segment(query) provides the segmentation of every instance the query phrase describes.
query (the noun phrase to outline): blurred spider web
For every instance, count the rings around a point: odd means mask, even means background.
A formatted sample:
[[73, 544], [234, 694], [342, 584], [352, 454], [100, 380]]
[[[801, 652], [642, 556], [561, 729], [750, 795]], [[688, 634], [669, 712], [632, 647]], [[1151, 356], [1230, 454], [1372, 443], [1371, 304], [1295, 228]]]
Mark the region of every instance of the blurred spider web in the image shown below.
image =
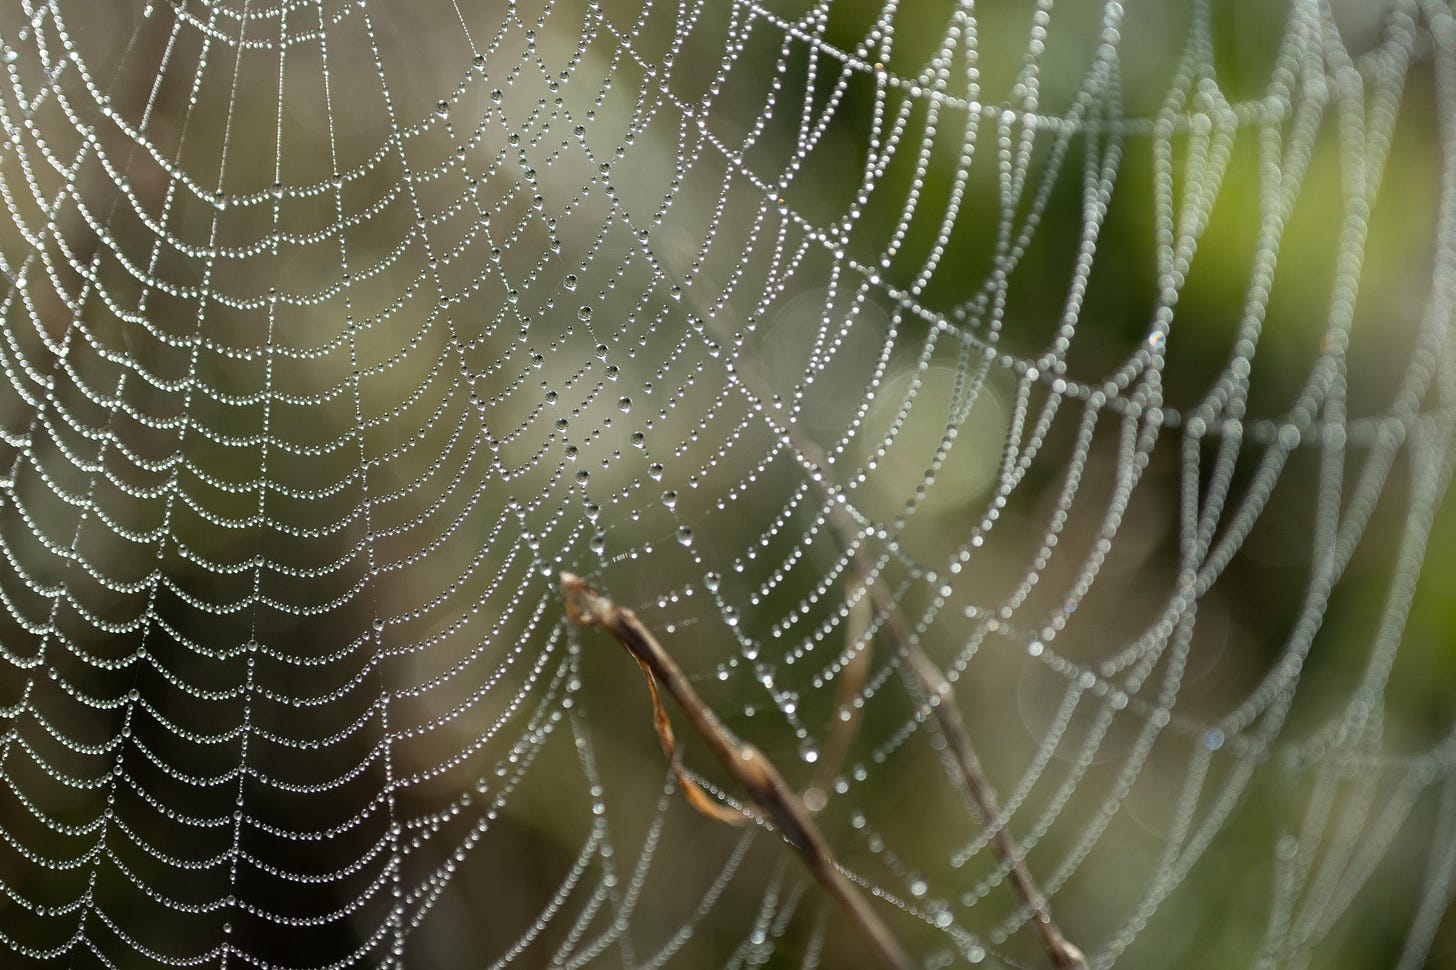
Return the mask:
[[[1450, 334], [1456, 267], [1456, 21], [1443, 3], [1127, 4], [506, 2], [22, 2], [0, 18], [4, 301], [0, 515], [0, 938], [15, 963], [87, 966], [855, 965], [866, 957], [767, 832], [723, 828], [686, 810], [651, 738], [646, 697], [619, 651], [564, 620], [555, 576], [569, 568], [640, 613], [735, 731], [766, 750], [814, 800], [841, 861], [924, 965], [1045, 966], [990, 833], [1010, 832], [1064, 929], [1097, 966], [1421, 966], [1437, 943], [1456, 868], [1450, 625], [1439, 621], [1456, 562], [1439, 543], [1453, 453]], [[984, 820], [943, 762], [945, 740], [901, 664], [912, 648], [944, 667], [1001, 804]], [[744, 805], [688, 736], [686, 764], [715, 798]]]

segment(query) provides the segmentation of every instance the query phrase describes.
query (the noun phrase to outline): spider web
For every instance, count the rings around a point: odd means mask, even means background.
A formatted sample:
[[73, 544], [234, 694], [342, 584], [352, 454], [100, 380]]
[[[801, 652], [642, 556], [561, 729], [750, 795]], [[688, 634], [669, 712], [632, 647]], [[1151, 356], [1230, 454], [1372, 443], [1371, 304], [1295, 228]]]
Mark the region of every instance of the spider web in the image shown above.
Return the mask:
[[[568, 568], [640, 614], [735, 732], [764, 749], [813, 800], [840, 861], [923, 965], [1046, 966], [990, 834], [1003, 827], [1092, 966], [1421, 966], [1433, 952], [1456, 874], [1456, 762], [1444, 495], [1453, 470], [1452, 289], [1456, 284], [1456, 22], [1443, 4], [1027, 4], [577, 0], [21, 3], [0, 17], [5, 380], [0, 381], [0, 941], [16, 963], [77, 966], [850, 966], [867, 957], [770, 831], [721, 827], [687, 808], [652, 739], [643, 687], [616, 646], [565, 619], [556, 576]], [[944, 763], [946, 740], [902, 661], [918, 648], [945, 671], [1001, 806], [986, 820]], [[681, 737], [687, 767], [714, 799], [750, 810], [694, 737]]]

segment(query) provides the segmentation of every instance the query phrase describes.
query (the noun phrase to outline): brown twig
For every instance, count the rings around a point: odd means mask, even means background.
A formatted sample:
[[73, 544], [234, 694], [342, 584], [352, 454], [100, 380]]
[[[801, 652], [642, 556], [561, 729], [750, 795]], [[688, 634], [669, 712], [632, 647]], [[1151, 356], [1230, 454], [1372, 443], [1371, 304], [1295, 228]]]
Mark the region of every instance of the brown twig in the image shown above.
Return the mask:
[[[897, 640], [906, 662], [901, 667], [904, 676], [925, 696], [937, 726], [955, 757], [959, 778], [975, 803], [985, 825], [994, 826], [988, 838], [1000, 862], [1008, 870], [1014, 890], [1024, 906], [1030, 909], [1041, 944], [1055, 970], [1087, 970], [1089, 964], [1083, 952], [1063, 935], [1052, 918], [1047, 903], [1011, 835], [999, 821], [1000, 813], [996, 795], [984, 772], [969, 733], [956, 707], [953, 690], [946, 676], [910, 634], [900, 610], [860, 542], [861, 528], [849, 513], [833, 480], [833, 466], [822, 449], [790, 422], [773, 428], [789, 440], [809, 467], [808, 481], [826, 501], [828, 521], [838, 532], [885, 620], [882, 628]], [[752, 394], [757, 383], [750, 362], [737, 361], [737, 380]], [[853, 676], [866, 677], [868, 649], [855, 658]], [[853, 725], [845, 738], [845, 744], [853, 732]]]
[[985, 824], [991, 826], [990, 841], [1001, 863], [1007, 867], [1012, 884], [1023, 903], [1032, 910], [1034, 925], [1044, 949], [1056, 970], [1087, 970], [1088, 964], [1084, 954], [1062, 934], [1052, 918], [1047, 905], [1011, 835], [999, 820], [999, 808], [994, 790], [987, 779], [963, 721], [956, 706], [952, 686], [940, 670], [917, 645], [912, 644], [905, 650], [910, 672], [926, 695], [940, 731], [955, 758], [963, 783], [975, 802]]
[[[1011, 835], [999, 821], [1000, 810], [995, 792], [986, 776], [968, 731], [956, 705], [952, 686], [941, 670], [910, 635], [898, 606], [881, 580], [867, 580], [870, 595], [885, 618], [882, 627], [898, 641], [904, 653], [906, 675], [925, 697], [937, 727], [954, 756], [960, 780], [975, 803], [984, 823], [991, 827], [990, 842], [1001, 864], [1007, 868], [1012, 885], [1023, 904], [1032, 910], [1034, 924], [1041, 944], [1056, 970], [1087, 970], [1088, 964], [1084, 954], [1062, 934], [1052, 918], [1047, 904]], [[867, 577], [875, 575], [862, 560], [864, 553], [857, 551], [853, 554]]]
[[[1063, 935], [1053, 919], [1045, 900], [1011, 835], [999, 821], [999, 807], [996, 795], [986, 776], [969, 733], [959, 713], [950, 681], [910, 634], [898, 606], [859, 541], [859, 530], [844, 506], [835, 499], [822, 475], [812, 480], [829, 500], [828, 519], [843, 539], [876, 604], [885, 619], [882, 628], [896, 639], [906, 661], [901, 670], [926, 697], [938, 728], [954, 756], [960, 779], [975, 803], [985, 825], [992, 826], [990, 842], [1001, 864], [1007, 868], [1013, 888], [1023, 905], [1032, 910], [1032, 920], [1042, 946], [1055, 970], [1087, 970], [1088, 963], [1083, 952]], [[787, 432], [805, 457], [821, 469], [829, 467], [821, 450], [800, 437], [791, 426]]]
[[[670, 656], [632, 611], [619, 606], [571, 573], [561, 573], [561, 592], [571, 618], [584, 625], [599, 625], [613, 635], [643, 668], [677, 703], [692, 726], [759, 809], [765, 820], [778, 830], [811, 873], [863, 933], [883, 963], [895, 970], [910, 970], [915, 964], [853, 882], [845, 876], [808, 812], [768, 758], [754, 746], [734, 739], [698, 694]], [[677, 759], [675, 747], [669, 751], [669, 759]]]

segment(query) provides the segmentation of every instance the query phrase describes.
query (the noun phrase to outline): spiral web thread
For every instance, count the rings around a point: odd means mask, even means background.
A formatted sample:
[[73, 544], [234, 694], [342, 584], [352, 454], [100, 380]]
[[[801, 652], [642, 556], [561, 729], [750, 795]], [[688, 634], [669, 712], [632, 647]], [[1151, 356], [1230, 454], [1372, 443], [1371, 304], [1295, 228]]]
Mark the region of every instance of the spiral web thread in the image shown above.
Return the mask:
[[[11, 960], [63, 966], [686, 965], [831, 965], [844, 930], [759, 827], [732, 833], [688, 812], [654, 762], [643, 699], [619, 655], [563, 618], [555, 576], [568, 567], [639, 612], [735, 729], [821, 791], [824, 823], [846, 866], [926, 964], [1042, 965], [987, 823], [1010, 830], [1067, 932], [1097, 965], [1173, 965], [1169, 940], [1217, 937], [1188, 913], [1221, 893], [1257, 899], [1247, 965], [1309, 966], [1395, 853], [1418, 871], [1390, 958], [1418, 967], [1437, 936], [1456, 872], [1456, 781], [1448, 703], [1423, 721], [1390, 686], [1404, 658], [1436, 655], [1406, 631], [1452, 466], [1452, 288], [1456, 283], [1456, 22], [1441, 3], [1402, 0], [1354, 25], [1314, 1], [1266, 17], [1267, 60], [1225, 87], [1217, 5], [1028, 5], [1012, 14], [958, 4], [524, 2], [22, 3], [0, 22], [4, 308], [0, 505], [0, 939]], [[869, 560], [914, 640], [951, 678], [1001, 798], [1001, 818], [983, 820], [939, 761], [943, 742], [854, 563]], [[1362, 304], [1385, 185], [1410, 180], [1434, 216], [1402, 227], [1415, 255], [1404, 302]], [[1248, 236], [1230, 315], [1214, 323], [1181, 312], [1206, 233], [1227, 219]], [[1267, 525], [1297, 565], [1283, 616], [1243, 618], [1227, 579]], [[1300, 280], [1284, 254], [1286, 231], [1315, 192], [1333, 214], [1312, 305], [1278, 303]], [[1154, 259], [1140, 292], [1109, 304], [1120, 254], [1102, 235], [1125, 206]], [[864, 657], [854, 736], [835, 735], [836, 695]], [[1324, 619], [1343, 594], [1364, 604], [1338, 650]], [[1261, 644], [1216, 691], [1199, 687], [1241, 639]], [[746, 808], [687, 741], [688, 764], [715, 798]], [[1427, 169], [1394, 150], [1402, 124], [1428, 133]], [[1282, 327], [1305, 354], [1295, 371], [1264, 348]], [[1342, 587], [1374, 530], [1387, 552]], [[1139, 47], [1152, 35], [1166, 48], [1160, 76]], [[1201, 872], [1232, 856], [1252, 880]], [[1054, 293], [1019, 268], [1056, 265]], [[1345, 678], [1305, 676], [1332, 652]], [[663, 882], [689, 852], [699, 877]], [[510, 867], [532, 838], [555, 847]]]

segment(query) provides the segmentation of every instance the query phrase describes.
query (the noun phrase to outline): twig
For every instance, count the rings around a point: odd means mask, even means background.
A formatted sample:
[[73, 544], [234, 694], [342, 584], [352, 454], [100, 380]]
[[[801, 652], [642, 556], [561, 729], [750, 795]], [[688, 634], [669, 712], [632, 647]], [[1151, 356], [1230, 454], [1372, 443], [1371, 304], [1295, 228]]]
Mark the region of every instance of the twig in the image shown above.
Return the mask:
[[985, 824], [991, 826], [990, 840], [1002, 864], [1008, 867], [1011, 882], [1022, 902], [1032, 910], [1034, 926], [1052, 965], [1060, 970], [1087, 970], [1088, 964], [1084, 954], [1062, 934], [1052, 918], [1045, 901], [1009, 832], [998, 820], [999, 808], [995, 794], [986, 777], [955, 703], [953, 689], [941, 671], [918, 646], [911, 644], [906, 651], [909, 669], [929, 699], [931, 711], [958, 764], [963, 782], [975, 802]]
[[[870, 594], [885, 617], [883, 628], [893, 635], [904, 651], [906, 674], [926, 697], [937, 727], [951, 749], [963, 784], [975, 803], [984, 823], [992, 827], [989, 838], [999, 860], [1008, 870], [1012, 885], [1023, 904], [1032, 910], [1033, 922], [1044, 950], [1056, 970], [1087, 970], [1088, 964], [1084, 954], [1062, 934], [1052, 918], [1045, 900], [1010, 834], [998, 820], [1000, 812], [996, 795], [986, 776], [968, 731], [956, 705], [952, 686], [939, 668], [909, 634], [898, 607], [881, 580], [867, 580]], [[853, 553], [866, 578], [875, 574], [860, 561], [863, 553]]]
[[[571, 618], [584, 625], [601, 625], [623, 645], [643, 669], [675, 700], [692, 726], [768, 820], [796, 852], [806, 867], [863, 933], [883, 963], [895, 970], [913, 970], [912, 960], [856, 886], [840, 870], [834, 856], [807, 811], [769, 759], [754, 746], [733, 739], [710, 708], [705, 704], [669, 655], [631, 610], [618, 606], [572, 573], [561, 573], [561, 592]], [[668, 757], [676, 758], [675, 748]]]
[[[1052, 918], [1046, 901], [1010, 834], [998, 820], [1000, 813], [996, 795], [984, 772], [969, 733], [959, 713], [950, 681], [910, 634], [900, 610], [858, 540], [859, 533], [845, 508], [837, 502], [821, 478], [815, 482], [829, 500], [828, 519], [841, 535], [880, 612], [886, 617], [882, 628], [893, 636], [902, 650], [906, 661], [902, 669], [929, 701], [929, 708], [955, 759], [962, 782], [976, 804], [985, 825], [993, 826], [989, 840], [1001, 864], [1007, 868], [1013, 887], [1022, 903], [1032, 911], [1032, 920], [1042, 946], [1055, 970], [1087, 970], [1088, 963], [1082, 951], [1064, 936]], [[828, 466], [818, 447], [802, 440], [791, 427], [789, 433], [803, 454], [822, 469]]]
[[[987, 826], [995, 826], [989, 837], [1000, 863], [1008, 869], [1014, 890], [1024, 906], [1030, 908], [1042, 947], [1056, 970], [1088, 970], [1085, 954], [1061, 933], [1016, 844], [999, 820], [999, 805], [955, 704], [953, 689], [944, 674], [910, 634], [899, 609], [860, 542], [861, 530], [842, 503], [844, 494], [833, 485], [832, 464], [823, 450], [790, 422], [773, 428], [788, 440], [814, 471], [806, 478], [826, 501], [828, 521], [837, 531], [885, 618], [883, 628], [897, 640], [906, 661], [901, 670], [926, 697], [936, 724], [952, 750], [961, 779]], [[756, 375], [749, 361], [737, 361], [737, 380], [755, 396]]]

